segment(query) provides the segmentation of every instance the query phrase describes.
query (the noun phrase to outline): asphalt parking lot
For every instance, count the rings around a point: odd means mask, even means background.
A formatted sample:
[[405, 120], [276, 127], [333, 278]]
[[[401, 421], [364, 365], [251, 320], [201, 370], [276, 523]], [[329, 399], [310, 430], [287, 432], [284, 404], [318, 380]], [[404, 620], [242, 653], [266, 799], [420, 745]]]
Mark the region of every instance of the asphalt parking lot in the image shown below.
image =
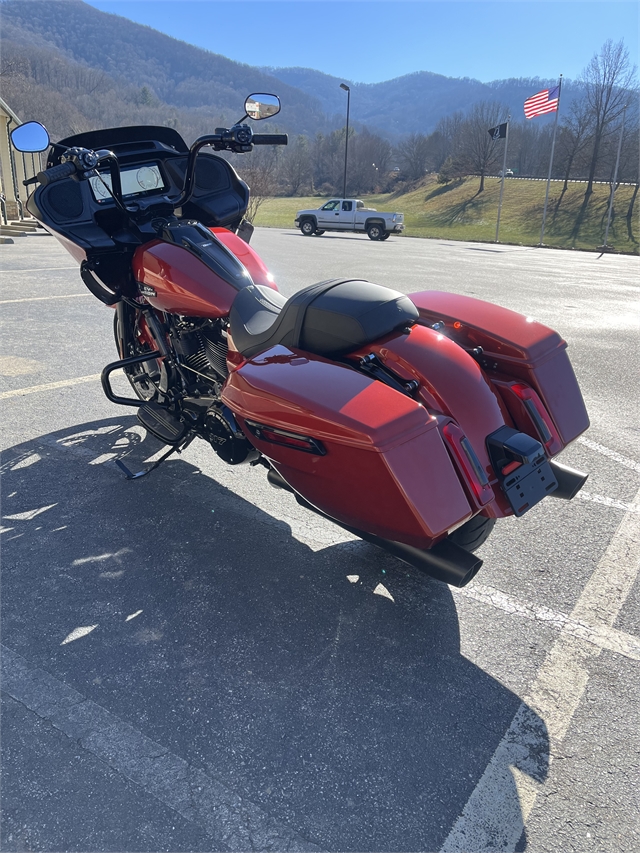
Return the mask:
[[571, 502], [545, 500], [523, 518], [501, 521], [480, 551], [485, 566], [463, 591], [436, 583], [299, 507], [289, 495], [268, 487], [263, 470], [226, 467], [202, 441], [140, 481], [126, 482], [114, 459], [139, 467], [161, 449], [130, 413], [103, 398], [97, 374], [115, 356], [110, 311], [86, 292], [71, 258], [50, 236], [30, 236], [0, 247], [2, 458], [2, 849], [57, 851], [526, 851], [628, 851], [640, 849], [638, 816], [640, 609], [640, 424], [638, 416], [638, 258], [394, 237], [380, 244], [352, 234], [305, 238], [293, 230], [257, 229], [253, 241], [286, 296], [313, 282], [340, 275], [365, 278], [404, 291], [449, 290], [500, 303], [554, 327], [565, 337], [592, 421], [590, 430], [562, 454], [562, 461], [591, 475], [580, 497]]

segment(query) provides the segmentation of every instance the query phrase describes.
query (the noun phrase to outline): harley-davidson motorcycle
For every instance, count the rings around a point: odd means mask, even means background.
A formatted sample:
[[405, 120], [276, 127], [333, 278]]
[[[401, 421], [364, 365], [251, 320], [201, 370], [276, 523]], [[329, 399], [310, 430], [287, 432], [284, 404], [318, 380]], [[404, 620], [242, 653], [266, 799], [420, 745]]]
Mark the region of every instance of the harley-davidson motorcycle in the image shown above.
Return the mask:
[[[572, 499], [587, 477], [552, 460], [590, 425], [564, 342], [556, 332], [517, 313], [473, 298], [431, 290], [407, 295], [368, 281], [343, 278], [321, 281], [284, 299], [262, 260], [249, 245], [252, 226], [243, 219], [250, 191], [226, 159], [200, 149], [244, 153], [259, 145], [286, 145], [286, 134], [255, 135], [249, 122], [278, 114], [281, 105], [276, 95], [252, 94], [245, 102], [245, 115], [236, 125], [199, 138], [189, 148], [173, 128], [146, 126], [105, 129], [74, 135], [51, 145], [46, 128], [34, 121], [14, 129], [11, 140], [19, 152], [48, 152], [47, 168], [25, 183], [37, 183], [26, 208], [77, 260], [84, 285], [102, 302], [114, 308], [114, 336], [119, 358], [102, 370], [103, 391], [111, 402], [136, 408], [139, 422], [168, 448], [153, 467], [135, 474], [119, 463], [130, 480], [142, 475], [196, 438], [204, 439], [227, 464], [263, 464], [271, 485], [292, 492], [299, 503], [444, 582], [463, 587], [483, 564], [473, 551], [485, 541], [498, 518], [523, 515], [545, 497]], [[110, 376], [122, 369], [136, 396], [116, 395]]]

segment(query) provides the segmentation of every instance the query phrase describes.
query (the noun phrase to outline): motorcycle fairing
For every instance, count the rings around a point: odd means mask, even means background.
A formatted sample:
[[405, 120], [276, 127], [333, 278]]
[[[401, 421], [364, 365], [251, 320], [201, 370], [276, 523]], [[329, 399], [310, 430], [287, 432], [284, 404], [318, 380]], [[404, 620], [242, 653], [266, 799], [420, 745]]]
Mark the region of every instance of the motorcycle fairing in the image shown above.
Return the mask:
[[[228, 405], [251, 440], [290, 485], [314, 506], [341, 523], [420, 548], [427, 548], [474, 513], [439, 433], [437, 422], [419, 402], [340, 363], [278, 345], [231, 371], [222, 393], [223, 402]], [[326, 455], [314, 454], [262, 440], [246, 425], [247, 420], [315, 439], [326, 448]]]

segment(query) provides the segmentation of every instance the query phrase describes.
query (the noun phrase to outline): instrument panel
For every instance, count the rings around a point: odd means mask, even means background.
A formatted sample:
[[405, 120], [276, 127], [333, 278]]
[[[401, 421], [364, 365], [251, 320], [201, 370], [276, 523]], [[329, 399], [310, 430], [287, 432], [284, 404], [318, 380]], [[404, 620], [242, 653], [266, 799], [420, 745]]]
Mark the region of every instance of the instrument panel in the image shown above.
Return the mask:
[[[146, 164], [142, 166], [121, 170], [121, 177], [122, 191], [124, 198], [148, 193], [155, 191], [162, 191], [168, 188], [157, 164]], [[111, 187], [111, 177], [109, 172], [101, 172], [99, 176], [88, 178], [92, 194], [96, 202], [104, 203], [112, 200]]]

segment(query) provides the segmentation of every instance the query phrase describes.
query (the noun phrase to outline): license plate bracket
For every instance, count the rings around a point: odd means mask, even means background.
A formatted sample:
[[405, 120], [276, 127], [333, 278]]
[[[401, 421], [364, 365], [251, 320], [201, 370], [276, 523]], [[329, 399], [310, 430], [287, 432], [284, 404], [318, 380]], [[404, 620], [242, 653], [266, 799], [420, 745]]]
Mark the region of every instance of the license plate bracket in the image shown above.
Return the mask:
[[490, 458], [501, 487], [515, 515], [519, 518], [544, 498], [558, 488], [558, 484], [541, 443], [526, 434], [504, 426], [488, 436], [486, 442]]

